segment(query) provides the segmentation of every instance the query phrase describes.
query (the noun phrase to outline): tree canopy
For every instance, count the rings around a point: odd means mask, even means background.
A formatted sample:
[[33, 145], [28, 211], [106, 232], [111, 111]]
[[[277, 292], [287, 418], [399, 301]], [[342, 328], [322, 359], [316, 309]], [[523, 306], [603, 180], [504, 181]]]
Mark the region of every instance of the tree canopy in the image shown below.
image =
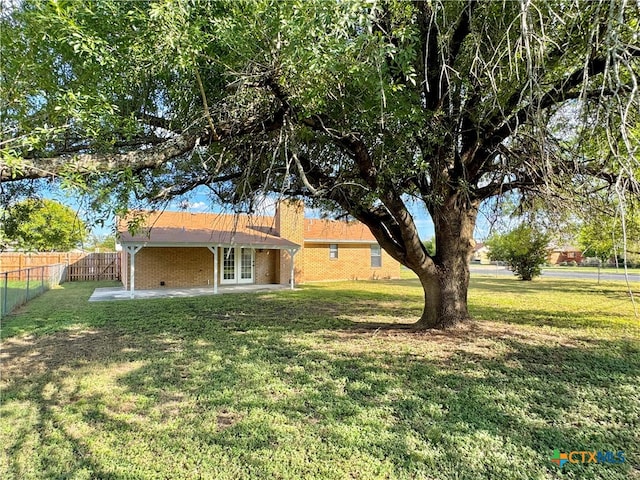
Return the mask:
[[[522, 199], [545, 193], [561, 200], [605, 189], [626, 197], [638, 196], [639, 7], [637, 2], [524, 0], [518, 2], [470, 1], [224, 1], [102, 2], [23, 1], [2, 17], [2, 134], [0, 174], [1, 182], [56, 177], [67, 183], [82, 184], [99, 202], [108, 199], [126, 208], [133, 198], [161, 202], [204, 186], [218, 200], [251, 212], [257, 196], [272, 193], [306, 198], [312, 205], [348, 214], [365, 223], [388, 254], [417, 273], [425, 289], [425, 308], [420, 325], [443, 327], [468, 318], [466, 299], [473, 232], [480, 203], [515, 190]], [[407, 202], [421, 203], [434, 220], [437, 251], [431, 256], [423, 246]]]
[[3, 218], [1, 223], [4, 240], [20, 249], [34, 251], [68, 251], [81, 245], [87, 234], [86, 225], [71, 208], [52, 200], [46, 200], [29, 199], [9, 206], [3, 213]]
[[635, 265], [640, 263], [640, 214], [636, 211], [632, 211], [627, 214], [624, 224], [618, 215], [596, 215], [585, 220], [581, 226], [577, 236], [579, 244], [587, 256], [597, 257], [601, 262], [607, 262], [613, 258], [624, 259]]

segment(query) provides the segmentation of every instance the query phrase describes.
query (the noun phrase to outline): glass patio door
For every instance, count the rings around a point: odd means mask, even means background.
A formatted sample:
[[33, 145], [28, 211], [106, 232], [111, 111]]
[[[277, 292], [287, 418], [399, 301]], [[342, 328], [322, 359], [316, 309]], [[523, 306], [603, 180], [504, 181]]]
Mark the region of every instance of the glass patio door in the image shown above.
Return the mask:
[[224, 247], [222, 250], [222, 254], [220, 259], [221, 265], [221, 284], [225, 284], [236, 283], [236, 269], [235, 248], [230, 248]]
[[239, 274], [238, 283], [253, 283], [254, 272], [253, 250], [251, 249], [241, 248], [237, 250], [241, 251], [238, 256], [238, 266], [237, 266]]
[[253, 249], [234, 247], [223, 247], [220, 260], [221, 266], [221, 284], [253, 283], [254, 279], [254, 256]]

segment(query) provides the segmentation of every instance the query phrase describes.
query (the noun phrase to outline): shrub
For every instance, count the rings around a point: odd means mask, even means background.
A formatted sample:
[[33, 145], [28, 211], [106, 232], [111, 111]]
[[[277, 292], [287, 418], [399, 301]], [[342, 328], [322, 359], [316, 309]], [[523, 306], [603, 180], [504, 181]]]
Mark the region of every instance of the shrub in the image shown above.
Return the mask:
[[530, 226], [522, 224], [510, 232], [500, 235], [494, 235], [488, 239], [487, 244], [490, 250], [489, 255], [492, 260], [500, 260], [506, 262], [520, 279], [528, 281], [541, 274], [541, 266], [546, 262], [547, 254], [548, 236], [545, 234], [536, 230]]

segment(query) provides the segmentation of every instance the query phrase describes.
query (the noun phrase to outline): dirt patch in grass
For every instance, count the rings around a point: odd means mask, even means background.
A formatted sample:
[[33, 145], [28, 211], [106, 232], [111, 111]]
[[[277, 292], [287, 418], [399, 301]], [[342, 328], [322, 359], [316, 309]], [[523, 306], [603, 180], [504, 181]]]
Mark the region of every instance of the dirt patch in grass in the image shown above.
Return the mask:
[[3, 342], [0, 357], [0, 361], [2, 365], [2, 383], [10, 383], [16, 378], [24, 378], [65, 367], [72, 367], [91, 362], [100, 361], [138, 352], [143, 346], [141, 342], [132, 336], [104, 329], [93, 329], [91, 330], [76, 330], [60, 332], [46, 336], [30, 336], [9, 338]]
[[216, 417], [216, 422], [218, 430], [223, 430], [228, 428], [232, 426], [238, 422], [242, 417], [237, 413], [233, 412], [223, 409], [218, 414]]

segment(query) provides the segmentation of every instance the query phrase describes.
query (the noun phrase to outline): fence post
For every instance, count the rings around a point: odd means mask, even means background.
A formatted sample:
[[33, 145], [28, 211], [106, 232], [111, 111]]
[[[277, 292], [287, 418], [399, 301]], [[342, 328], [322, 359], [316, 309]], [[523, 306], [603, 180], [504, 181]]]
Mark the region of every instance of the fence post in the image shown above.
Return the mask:
[[4, 289], [3, 287], [4, 294], [2, 310], [2, 315], [6, 314], [8, 309], [8, 272], [5, 272], [4, 275]]
[[31, 268], [27, 268], [29, 269], [26, 269], [27, 273], [27, 277], [26, 292], [26, 299], [28, 302], [29, 298], [30, 282], [30, 274]]

